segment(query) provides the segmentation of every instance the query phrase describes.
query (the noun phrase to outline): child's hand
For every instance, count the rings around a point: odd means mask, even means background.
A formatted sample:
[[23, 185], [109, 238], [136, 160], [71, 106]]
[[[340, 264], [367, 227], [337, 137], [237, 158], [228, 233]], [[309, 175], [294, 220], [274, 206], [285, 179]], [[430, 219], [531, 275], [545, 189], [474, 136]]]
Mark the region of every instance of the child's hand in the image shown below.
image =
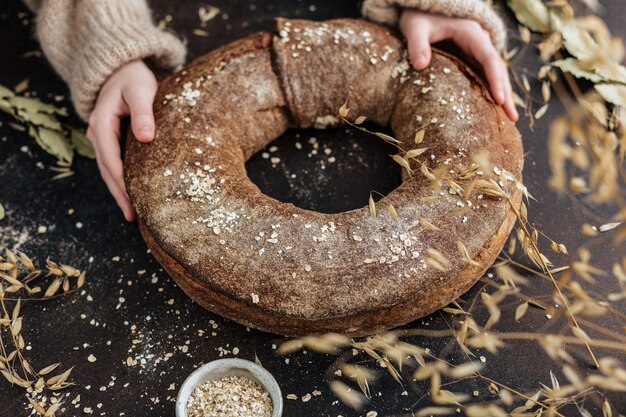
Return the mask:
[[424, 69], [429, 65], [431, 58], [431, 44], [447, 39], [451, 39], [470, 57], [475, 59], [482, 67], [487, 77], [494, 100], [503, 107], [510, 120], [516, 121], [519, 117], [513, 101], [512, 90], [506, 66], [491, 41], [489, 34], [476, 21], [439, 16], [406, 9], [402, 14], [400, 21], [400, 28], [408, 42], [408, 50], [412, 65], [418, 70]]
[[142, 142], [149, 142], [154, 138], [155, 126], [152, 105], [157, 89], [157, 81], [151, 70], [140, 59], [128, 63], [112, 74], [101, 88], [95, 107], [89, 118], [89, 124], [87, 135], [93, 144], [96, 152], [96, 158], [101, 174], [111, 193], [122, 210], [127, 221], [135, 220], [135, 213], [126, 192], [123, 176], [123, 167], [119, 140], [121, 132], [120, 126], [122, 118], [130, 115], [132, 130], [136, 138]]

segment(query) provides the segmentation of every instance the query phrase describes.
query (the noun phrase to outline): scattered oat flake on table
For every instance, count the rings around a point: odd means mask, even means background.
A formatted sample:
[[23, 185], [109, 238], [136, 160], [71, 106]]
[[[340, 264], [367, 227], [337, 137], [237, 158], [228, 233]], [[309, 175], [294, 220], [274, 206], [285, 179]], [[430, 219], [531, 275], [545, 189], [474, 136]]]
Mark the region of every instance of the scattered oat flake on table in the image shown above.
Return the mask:
[[193, 32], [194, 35], [202, 37], [209, 37], [209, 33], [207, 31], [199, 29], [194, 29]]
[[87, 359], [88, 361], [92, 363], [96, 362], [97, 358], [92, 354], [90, 354]]
[[220, 9], [214, 6], [204, 6], [199, 8], [198, 11], [198, 15], [202, 26], [205, 26], [208, 22], [214, 18], [220, 13]]

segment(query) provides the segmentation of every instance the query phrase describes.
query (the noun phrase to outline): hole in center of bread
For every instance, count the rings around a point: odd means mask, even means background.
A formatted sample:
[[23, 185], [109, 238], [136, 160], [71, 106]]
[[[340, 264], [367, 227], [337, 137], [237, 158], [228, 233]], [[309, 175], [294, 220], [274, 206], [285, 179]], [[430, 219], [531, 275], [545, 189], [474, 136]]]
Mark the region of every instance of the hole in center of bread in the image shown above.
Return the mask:
[[[264, 194], [283, 202], [287, 202], [301, 208], [330, 214], [348, 211], [366, 206], [371, 192], [376, 201], [396, 188], [402, 183], [400, 166], [389, 157], [396, 152], [395, 148], [377, 137], [361, 132], [349, 127], [340, 127], [326, 130], [304, 129], [293, 129], [286, 132], [248, 160], [246, 167], [249, 177]], [[379, 126], [366, 126], [372, 130], [389, 133], [386, 129]]]

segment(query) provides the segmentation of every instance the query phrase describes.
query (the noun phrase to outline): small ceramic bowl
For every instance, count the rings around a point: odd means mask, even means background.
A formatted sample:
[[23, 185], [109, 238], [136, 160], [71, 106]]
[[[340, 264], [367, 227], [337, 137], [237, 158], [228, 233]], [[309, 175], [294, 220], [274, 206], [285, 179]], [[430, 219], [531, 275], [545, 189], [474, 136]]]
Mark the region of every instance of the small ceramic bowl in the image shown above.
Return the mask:
[[261, 366], [253, 362], [241, 359], [232, 358], [212, 361], [202, 366], [189, 375], [180, 388], [177, 398], [176, 405], [176, 417], [187, 417], [187, 402], [194, 389], [199, 386], [210, 380], [218, 380], [224, 377], [231, 376], [238, 376], [245, 377], [256, 382], [263, 387], [269, 394], [272, 400], [273, 406], [273, 410], [272, 417], [281, 417], [283, 408], [282, 394], [279, 386], [274, 377], [265, 369]]

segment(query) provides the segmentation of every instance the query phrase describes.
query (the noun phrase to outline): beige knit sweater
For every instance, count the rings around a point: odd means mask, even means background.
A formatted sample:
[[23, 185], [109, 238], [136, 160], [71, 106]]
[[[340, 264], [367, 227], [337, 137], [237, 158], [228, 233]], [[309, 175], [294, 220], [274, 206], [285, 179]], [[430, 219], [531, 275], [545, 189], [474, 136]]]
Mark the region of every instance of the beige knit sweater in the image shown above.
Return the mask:
[[[186, 52], [183, 42], [173, 34], [160, 30], [155, 26], [145, 0], [24, 0], [32, 11], [37, 14], [37, 33], [43, 52], [60, 76], [68, 83], [74, 105], [78, 114], [86, 120], [93, 109], [100, 89], [110, 75], [117, 69], [132, 60], [150, 58], [152, 63], [168, 69], [174, 69], [184, 63]], [[401, 8], [406, 7], [442, 15], [476, 20], [490, 33], [493, 43], [500, 49], [504, 48], [506, 37], [504, 25], [492, 8], [481, 0], [365, 0], [361, 11], [365, 17], [384, 24], [395, 25], [398, 20]]]

